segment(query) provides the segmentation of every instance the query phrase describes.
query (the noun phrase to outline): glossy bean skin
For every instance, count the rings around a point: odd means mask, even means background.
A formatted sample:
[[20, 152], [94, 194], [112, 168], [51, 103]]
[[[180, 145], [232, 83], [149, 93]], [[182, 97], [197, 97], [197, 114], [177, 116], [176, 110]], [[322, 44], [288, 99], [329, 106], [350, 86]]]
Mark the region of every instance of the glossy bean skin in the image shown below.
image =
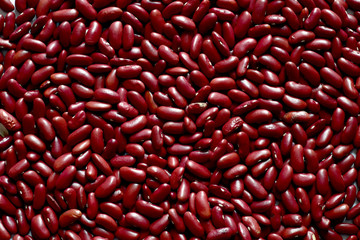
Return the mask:
[[50, 233], [48, 229], [46, 227], [44, 221], [39, 213], [38, 215], [34, 216], [34, 217], [31, 222], [31, 229], [34, 234], [41, 239], [46, 239], [50, 237]]
[[[244, 1], [227, 0], [153, 1], [76, 0], [72, 3], [59, 0], [15, 0], [15, 7], [20, 14], [17, 18], [13, 11], [14, 7], [4, 0], [0, 6], [8, 14], [0, 17], [0, 72], [0, 208], [5, 214], [0, 223], [2, 238], [9, 239], [16, 232], [25, 237], [31, 229], [36, 239], [175, 239], [291, 239], [301, 237], [308, 239], [336, 239], [343, 233], [356, 234], [359, 226], [358, 207], [354, 203], [358, 197], [354, 182], [359, 183], [358, 171], [360, 157], [351, 154], [360, 146], [360, 129], [358, 125], [360, 77], [358, 42], [360, 38], [358, 24], [360, 5], [356, 0], [342, 1], [305, 0], [269, 1], [264, 0]], [[17, 231], [13, 226], [13, 216], [17, 222]], [[353, 223], [342, 223], [345, 217]]]

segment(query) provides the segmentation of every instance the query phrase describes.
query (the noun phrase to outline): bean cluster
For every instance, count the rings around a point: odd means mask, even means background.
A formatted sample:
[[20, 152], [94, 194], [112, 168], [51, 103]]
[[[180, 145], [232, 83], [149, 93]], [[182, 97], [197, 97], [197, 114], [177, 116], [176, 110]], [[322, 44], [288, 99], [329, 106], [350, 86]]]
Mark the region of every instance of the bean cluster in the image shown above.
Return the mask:
[[0, 17], [0, 84], [0, 240], [56, 239], [191, 240], [261, 239], [276, 240], [286, 239], [337, 240], [345, 236], [350, 240], [360, 239], [360, 191], [356, 188], [360, 183], [360, 117], [360, 50], [360, 0], [140, 0], [15, 0], [15, 6], [8, 0], [0, 0], [0, 8], [8, 14]]

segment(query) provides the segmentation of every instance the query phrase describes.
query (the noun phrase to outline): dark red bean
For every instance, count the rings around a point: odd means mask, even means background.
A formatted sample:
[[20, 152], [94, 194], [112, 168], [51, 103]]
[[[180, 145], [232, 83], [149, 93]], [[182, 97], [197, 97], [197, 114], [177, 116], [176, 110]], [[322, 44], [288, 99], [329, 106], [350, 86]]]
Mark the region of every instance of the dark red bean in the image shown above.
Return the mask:
[[31, 230], [34, 235], [41, 239], [47, 239], [50, 237], [50, 233], [45, 224], [45, 223], [40, 214], [34, 216], [31, 221]]
[[285, 191], [285, 192], [281, 194], [281, 198], [286, 208], [287, 208], [289, 212], [294, 213], [298, 212], [299, 208], [299, 207], [293, 194], [288, 190]]
[[289, 165], [285, 165], [281, 170], [279, 174], [279, 176], [277, 180], [276, 186], [279, 191], [285, 191], [289, 186], [291, 182], [293, 174], [293, 168]]
[[12, 115], [3, 109], [1, 109], [0, 112], [0, 122], [4, 127], [10, 131], [17, 131], [21, 127], [20, 124], [16, 118]]
[[190, 160], [186, 162], [186, 167], [190, 172], [196, 176], [198, 176], [202, 178], [209, 178], [211, 173], [210, 172], [208, 169], [201, 165], [193, 161]]
[[186, 226], [190, 231], [190, 232], [196, 236], [200, 237], [204, 235], [204, 230], [199, 221], [196, 217], [195, 215], [188, 211], [184, 214], [184, 221]]
[[250, 234], [254, 236], [255, 237], [259, 237], [261, 232], [261, 228], [260, 226], [254, 217], [250, 216], [244, 216], [243, 215], [242, 220], [244, 224], [249, 230]]
[[58, 231], [58, 217], [57, 217], [55, 212], [49, 207], [44, 207], [41, 212], [41, 217], [42, 215], [43, 219], [46, 219], [45, 224], [48, 228], [50, 232], [54, 234], [55, 233]]
[[120, 238], [118, 239], [123, 238], [130, 239], [134, 239], [134, 240], [139, 238], [140, 234], [137, 232], [133, 230], [127, 228], [121, 227], [119, 227], [116, 231], [115, 233], [116, 237]]
[[[213, 239], [250, 238], [289, 239], [302, 237], [306, 239], [337, 238], [343, 233], [356, 234], [359, 222], [355, 203], [358, 159], [350, 153], [360, 145], [358, 119], [359, 62], [357, 21], [360, 6], [356, 1], [328, 3], [322, 0], [252, 1], [218, 0], [213, 6], [209, 0], [174, 1], [97, 1], [77, 0], [73, 4], [59, 0], [17, 0], [14, 5], [21, 14], [17, 18], [11, 9], [5, 18], [0, 17], [1, 47], [8, 52], [1, 56], [0, 73], [4, 72], [0, 80], [0, 101], [3, 108], [0, 115], [1, 155], [0, 208], [5, 214], [1, 222], [3, 238], [8, 239], [14, 234], [27, 235], [31, 227], [34, 238], [52, 238], [90, 239], [92, 233], [96, 239], [171, 239], [184, 239], [188, 237]], [[16, 229], [11, 225], [14, 214], [18, 223]], [[353, 224], [342, 222], [345, 215]], [[91, 233], [82, 228], [82, 224], [91, 229]], [[318, 229], [310, 225], [311, 218]], [[168, 228], [171, 222], [175, 229]]]
[[6, 213], [10, 215], [15, 215], [16, 211], [16, 210], [15, 206], [11, 203], [7, 197], [2, 194], [0, 194], [0, 208]]
[[59, 223], [60, 227], [63, 227], [68, 226], [73, 223], [80, 218], [82, 214], [80, 210], [76, 209], [70, 209], [72, 210], [68, 210], [61, 214], [59, 218]]
[[97, 13], [95, 9], [93, 7], [88, 1], [78, 0], [75, 3], [76, 9], [85, 17], [89, 20], [94, 20], [96, 17]]
[[264, 199], [267, 195], [267, 191], [264, 188], [257, 180], [253, 179], [250, 175], [246, 175], [245, 179], [244, 180], [245, 185], [252, 194], [256, 197], [260, 199]]
[[87, 86], [91, 86], [95, 83], [95, 79], [87, 70], [77, 67], [73, 67], [75, 68], [71, 68], [68, 73], [69, 75], [69, 77], [73, 78], [83, 84]]
[[126, 134], [130, 134], [135, 133], [139, 131], [145, 127], [146, 123], [146, 119], [147, 119], [144, 115], [140, 115], [130, 121], [126, 122], [121, 125], [122, 132], [123, 132]]
[[325, 212], [324, 215], [330, 219], [335, 219], [340, 218], [346, 215], [349, 210], [349, 206], [346, 204], [340, 204], [340, 205], [333, 209]]

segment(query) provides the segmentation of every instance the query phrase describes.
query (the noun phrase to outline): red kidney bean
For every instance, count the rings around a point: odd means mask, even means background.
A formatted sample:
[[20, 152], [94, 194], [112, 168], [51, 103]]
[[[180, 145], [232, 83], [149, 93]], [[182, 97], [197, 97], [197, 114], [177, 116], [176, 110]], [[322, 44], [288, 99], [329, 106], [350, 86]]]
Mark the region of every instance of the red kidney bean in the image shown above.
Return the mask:
[[176, 230], [181, 233], [184, 232], [185, 232], [186, 227], [183, 219], [177, 212], [174, 208], [170, 208], [169, 211], [169, 215], [170, 219], [174, 224]]
[[14, 234], [18, 232], [16, 223], [15, 219], [9, 216], [3, 215], [2, 220], [3, 227], [5, 227], [5, 228], [10, 234]]
[[341, 204], [335, 208], [331, 210], [325, 212], [324, 215], [330, 219], [335, 219], [340, 218], [346, 215], [349, 210], [349, 206], [348, 205], [344, 203], [345, 204]]
[[239, 235], [244, 239], [251, 239], [250, 231], [248, 229], [246, 225], [241, 222], [238, 223], [238, 227]]
[[[202, 19], [198, 19], [201, 20], [199, 24], [199, 31], [201, 34], [205, 34], [206, 33], [213, 28], [216, 23], [217, 19], [217, 15], [214, 13], [207, 13], [209, 14], [204, 13], [206, 14]], [[206, 10], [207, 9], [202, 9], [202, 11]], [[208, 5], [207, 8], [209, 7]]]
[[256, 197], [260, 199], [264, 199], [266, 197], [267, 193], [267, 192], [259, 182], [251, 177], [250, 175], [246, 175], [245, 179], [244, 180], [245, 185], [252, 194]]
[[93, 45], [97, 43], [97, 41], [100, 39], [102, 28], [98, 21], [92, 21], [89, 26], [88, 30], [85, 35], [85, 43], [89, 45]]
[[155, 235], [159, 235], [160, 233], [164, 231], [164, 230], [167, 226], [169, 223], [168, 217], [169, 219], [168, 213], [161, 218], [157, 220], [153, 223], [150, 226], [150, 232]]
[[59, 218], [59, 225], [62, 227], [67, 226], [73, 223], [80, 218], [82, 214], [80, 210], [76, 209], [70, 209], [72, 210], [68, 210], [61, 214]]
[[96, 197], [101, 198], [107, 197], [108, 196], [112, 193], [113, 193], [116, 187], [116, 179], [114, 176], [110, 176], [96, 189], [95, 193]]
[[58, 230], [58, 219], [54, 211], [49, 207], [44, 207], [41, 212], [41, 215], [44, 220], [45, 218], [45, 224], [49, 230], [52, 234], [56, 233]]
[[126, 180], [132, 182], [141, 182], [145, 181], [146, 175], [145, 171], [134, 169], [135, 168], [125, 167], [126, 166], [120, 168], [120, 170], [121, 176]]
[[135, 133], [139, 131], [145, 127], [146, 123], [146, 119], [147, 119], [144, 115], [140, 115], [129, 121], [122, 124], [121, 127], [122, 132], [123, 132], [126, 134], [130, 134]]
[[343, 81], [341, 77], [336, 72], [329, 68], [325, 67], [321, 69], [320, 72], [321, 77], [327, 82], [337, 88], [341, 87], [343, 85]]
[[240, 162], [240, 158], [238, 154], [234, 153], [230, 153], [223, 156], [218, 160], [217, 165], [220, 169], [224, 168], [228, 168], [233, 166]]
[[137, 232], [133, 230], [123, 227], [120, 227], [116, 230], [115, 235], [115, 236], [119, 238], [134, 239], [134, 240], [139, 238], [140, 234]]
[[[4, 206], [22, 207], [23, 202], [32, 206], [26, 208], [29, 219], [47, 202], [61, 217], [64, 210], [88, 207], [87, 214], [79, 217], [80, 223], [92, 228], [96, 238], [122, 238], [127, 239], [154, 238], [149, 234], [183, 239], [186, 226], [191, 234], [211, 239], [230, 238], [239, 230], [240, 238], [249, 239], [253, 237], [275, 239], [303, 236], [310, 239], [317, 234], [312, 226], [307, 229], [311, 217], [325, 237], [338, 237], [337, 233], [356, 233], [357, 218], [351, 213], [355, 226], [347, 225], [337, 220], [332, 226], [330, 221], [346, 215], [355, 198], [353, 181], [357, 180], [357, 159], [349, 153], [359, 145], [356, 116], [360, 110], [356, 102], [358, 85], [352, 77], [358, 77], [356, 42], [359, 37], [355, 30], [358, 6], [353, 0], [346, 6], [338, 0], [330, 4], [323, 1], [293, 1], [281, 2], [220, 0], [213, 7], [209, 1], [163, 2], [142, 1], [137, 4], [126, 1], [89, 2], [80, 0], [74, 4], [45, 1], [16, 2], [15, 6], [22, 14], [16, 18], [14, 13], [7, 14], [0, 45], [9, 50], [3, 59], [5, 72], [0, 82], [3, 126], [1, 145], [3, 162], [1, 170], [17, 182], [14, 186], [5, 177], [1, 183]], [[69, 225], [71, 230], [58, 229], [57, 217], [46, 217], [44, 212], [40, 218], [54, 237], [76, 238], [90, 235], [75, 222]], [[109, 200], [99, 214], [93, 197]], [[163, 232], [170, 222], [169, 216], [176, 229]], [[354, 15], [346, 14], [347, 8], [355, 11]], [[29, 227], [24, 224], [23, 235], [27, 234]], [[222, 211], [233, 212], [233, 216], [223, 215]], [[309, 215], [297, 216], [298, 209]], [[266, 196], [273, 188], [278, 194]], [[253, 216], [240, 218], [238, 212]], [[127, 228], [143, 229], [141, 234]], [[34, 237], [41, 238], [35, 227]], [[122, 124], [114, 132], [114, 124]], [[43, 176], [48, 178], [45, 189]], [[246, 10], [238, 14], [239, 6]], [[39, 17], [30, 25], [35, 14]], [[275, 197], [281, 204], [275, 206]], [[124, 207], [130, 211], [123, 215]], [[151, 225], [147, 218], [155, 219]], [[85, 191], [90, 193], [87, 202]], [[244, 181], [238, 178], [246, 174]], [[348, 185], [346, 197], [342, 197]], [[263, 231], [259, 232], [257, 222]], [[41, 100], [43, 96], [50, 101]]]
[[291, 182], [293, 174], [293, 169], [290, 165], [286, 164], [281, 170], [275, 186], [280, 191], [285, 191], [289, 186]]
[[84, 23], [82, 22], [77, 22], [73, 28], [73, 30], [70, 36], [70, 41], [71, 45], [76, 46], [80, 44], [84, 39], [86, 28]]
[[46, 50], [46, 45], [42, 42], [39, 40], [37, 40], [28, 38], [26, 39], [25, 39], [22, 45], [22, 46], [25, 50], [39, 52], [45, 52]]
[[345, 193], [338, 193], [340, 194], [336, 194], [332, 196], [327, 200], [325, 205], [326, 207], [326, 208], [330, 209], [335, 207], [341, 203], [345, 195]]
[[297, 188], [295, 194], [295, 196], [299, 205], [300, 209], [304, 212], [308, 213], [309, 212], [311, 208], [310, 201], [309, 197], [305, 190], [302, 188]]
[[[325, 26], [317, 26], [314, 30], [314, 31], [318, 37], [329, 38], [335, 37], [336, 33], [336, 31], [335, 30]], [[337, 43], [334, 43], [333, 47], [335, 47]]]
[[243, 216], [242, 219], [243, 223], [249, 230], [250, 234], [254, 236], [255, 237], [259, 237], [261, 232], [261, 228], [260, 226], [254, 217], [248, 216]]
[[283, 223], [287, 226], [294, 227], [300, 227], [302, 224], [302, 219], [301, 215], [295, 214], [287, 214], [285, 215], [284, 215], [282, 219]]
[[296, 144], [298, 145], [293, 146], [291, 150], [290, 157], [290, 164], [296, 172], [302, 172], [304, 169], [304, 162], [303, 157], [304, 159], [303, 152], [303, 148], [300, 144]]
[[238, 176], [245, 174], [247, 171], [247, 167], [245, 165], [241, 164], [238, 164], [229, 169], [224, 173], [224, 177], [228, 179], [233, 179], [237, 177]]
[[[142, 200], [138, 200], [136, 203], [136, 210], [142, 214], [148, 217], [161, 218], [159, 217], [163, 216], [163, 209], [160, 207], [148, 202]], [[170, 217], [171, 215], [169, 211]]]
[[251, 203], [250, 208], [255, 212], [265, 212], [269, 210], [273, 204], [272, 200], [268, 199], [269, 200], [258, 201]]
[[310, 173], [306, 174], [305, 173], [301, 173], [299, 174], [295, 174], [293, 178], [293, 182], [298, 186], [304, 187], [309, 186], [310, 186], [314, 183], [316, 179], [315, 175], [314, 175]]
[[33, 192], [29, 186], [25, 183], [22, 181], [17, 181], [16, 185], [19, 192], [20, 196], [25, 203], [29, 203], [33, 201]]
[[188, 160], [186, 163], [186, 167], [190, 172], [196, 176], [198, 176], [202, 178], [209, 178], [211, 173], [210, 172], [208, 169], [201, 165], [191, 160]]
[[7, 130], [12, 131], [18, 131], [21, 126], [17, 119], [12, 115], [5, 110], [4, 109], [0, 109], [0, 122]]
[[14, 10], [14, 6], [11, 1], [2, 1], [0, 5], [0, 7], [3, 11], [8, 12], [10, 12]]
[[[241, 38], [243, 38], [246, 34], [246, 33], [249, 28], [251, 24], [251, 15], [248, 11], [244, 11], [243, 13], [239, 15], [234, 27], [234, 32], [236, 37]], [[262, 16], [262, 12], [265, 9], [263, 3], [260, 4], [262, 4], [262, 8], [260, 9], [258, 14], [259, 18], [258, 20], [261, 21], [261, 18], [264, 18], [263, 14]]]
[[41, 239], [47, 239], [50, 237], [50, 233], [45, 224], [43, 219], [42, 218], [40, 214], [39, 214], [35, 216], [34, 216], [31, 221], [31, 230], [34, 235]]
[[195, 215], [188, 211], [184, 214], [184, 221], [186, 226], [190, 231], [190, 232], [196, 236], [200, 237], [204, 235], [204, 230], [199, 221], [196, 217]]
[[150, 224], [148, 220], [146, 218], [139, 214], [134, 212], [130, 212], [125, 215], [125, 221], [129, 224], [135, 227], [137, 227], [143, 230], [147, 230], [148, 229]]
[[55, 161], [53, 167], [56, 172], [59, 172], [63, 170], [68, 166], [75, 162], [75, 158], [71, 153], [67, 153], [58, 157]]
[[76, 174], [76, 169], [74, 166], [70, 165], [71, 166], [66, 167], [63, 171], [59, 176], [56, 181], [56, 187], [59, 189], [63, 189], [70, 186], [70, 185], [74, 178]]
[[358, 227], [356, 225], [348, 223], [340, 223], [342, 224], [337, 224], [334, 229], [335, 229], [335, 231], [341, 234], [353, 234], [357, 233], [358, 229]]
[[262, 149], [264, 150], [260, 150], [252, 152], [246, 157], [245, 161], [246, 165], [251, 166], [255, 164], [260, 161], [265, 160], [270, 157], [271, 153], [270, 150], [266, 149]]
[[326, 24], [335, 29], [340, 29], [342, 24], [341, 18], [334, 12], [328, 9], [323, 9], [321, 12], [321, 17], [325, 22]]
[[184, 202], [188, 200], [190, 196], [190, 183], [186, 180], [182, 180], [182, 181], [177, 191], [177, 197], [180, 201]]
[[159, 167], [155, 166], [151, 166], [147, 168], [147, 174], [154, 177], [154, 178], [163, 183], [168, 183], [170, 179], [169, 178], [168, 173]]
[[290, 239], [296, 236], [302, 236], [306, 235], [307, 232], [307, 228], [304, 226], [300, 226], [302, 227], [294, 228], [285, 228], [282, 234], [282, 237], [285, 239]]
[[105, 175], [110, 176], [112, 174], [112, 170], [110, 166], [105, 160], [105, 159], [98, 154], [94, 153], [91, 156], [91, 158], [93, 162], [99, 170], [101, 170]]
[[178, 15], [174, 15], [176, 16], [171, 17], [171, 22], [181, 28], [187, 31], [191, 31], [195, 29], [196, 27], [195, 23], [190, 19], [187, 17]]
[[93, 59], [89, 56], [81, 54], [72, 54], [68, 56], [67, 56], [65, 61], [66, 61], [67, 64], [75, 66], [88, 66], [93, 63]]
[[29, 162], [25, 159], [23, 159], [21, 160], [15, 164], [9, 169], [8, 173], [10, 177], [15, 178], [19, 176], [22, 173], [27, 170], [30, 166]]
[[109, 216], [110, 215], [102, 214], [98, 214], [95, 219], [95, 222], [99, 225], [103, 227], [107, 230], [112, 232], [116, 230], [117, 229], [117, 225], [114, 219]]
[[196, 210], [198, 214], [199, 214], [202, 219], [209, 219], [211, 215], [210, 208], [210, 206], [209, 206], [206, 193], [203, 191], [201, 191], [196, 194], [195, 204], [196, 202]]
[[96, 17], [97, 13], [96, 11], [90, 3], [86, 1], [79, 0], [75, 2], [76, 6], [76, 7], [81, 14], [85, 17], [90, 20], [94, 20]]
[[281, 194], [281, 199], [282, 199], [284, 204], [286, 208], [289, 212], [294, 213], [298, 212], [299, 208], [299, 207], [293, 194], [288, 190], [287, 190]]
[[235, 207], [238, 211], [246, 215], [251, 215], [252, 211], [250, 207], [244, 200], [240, 199], [232, 199], [231, 202]]
[[336, 164], [331, 164], [328, 170], [329, 174], [329, 179], [331, 184], [336, 191], [342, 192], [345, 190], [345, 186], [343, 178], [341, 174], [341, 172], [339, 168]]
[[152, 194], [150, 198], [153, 203], [159, 203], [161, 202], [169, 195], [170, 191], [170, 185], [165, 183], [163, 184], [161, 184]]

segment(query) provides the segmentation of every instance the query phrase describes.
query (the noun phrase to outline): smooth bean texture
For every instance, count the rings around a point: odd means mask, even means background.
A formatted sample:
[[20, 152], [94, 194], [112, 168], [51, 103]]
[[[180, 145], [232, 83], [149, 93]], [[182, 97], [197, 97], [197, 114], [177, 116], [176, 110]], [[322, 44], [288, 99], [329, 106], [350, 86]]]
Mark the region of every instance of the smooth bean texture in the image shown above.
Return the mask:
[[285, 0], [243, 0], [136, 1], [126, 0], [77, 0], [73, 1], [51, 0], [0, 0], [0, 57], [0, 211], [0, 239], [262, 239], [357, 239], [360, 235], [359, 185], [360, 147], [359, 105], [360, 75], [359, 31], [360, 7], [358, 0]]

